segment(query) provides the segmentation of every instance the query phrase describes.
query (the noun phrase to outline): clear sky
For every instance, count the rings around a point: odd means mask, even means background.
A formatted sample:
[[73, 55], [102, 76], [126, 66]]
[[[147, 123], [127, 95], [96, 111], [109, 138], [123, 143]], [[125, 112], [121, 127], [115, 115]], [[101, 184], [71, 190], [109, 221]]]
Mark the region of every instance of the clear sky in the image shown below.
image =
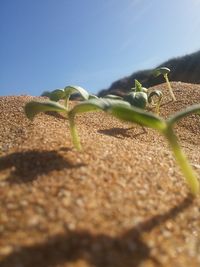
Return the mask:
[[69, 85], [79, 85], [96, 94], [100, 89], [108, 88], [112, 82], [139, 70], [153, 67], [172, 57], [179, 56], [200, 50], [200, 0], [75, 0], [0, 0], [0, 95], [18, 95], [22, 94], [39, 95], [45, 90], [51, 90]]

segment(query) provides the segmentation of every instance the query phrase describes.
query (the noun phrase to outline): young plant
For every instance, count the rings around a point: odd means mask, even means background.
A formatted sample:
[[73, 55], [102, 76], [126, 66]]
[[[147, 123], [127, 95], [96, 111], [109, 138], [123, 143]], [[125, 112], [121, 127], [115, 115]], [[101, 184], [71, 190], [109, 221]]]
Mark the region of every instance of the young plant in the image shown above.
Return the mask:
[[63, 101], [64, 99], [64, 104], [67, 110], [69, 109], [68, 106], [70, 96], [76, 93], [77, 93], [84, 99], [82, 100], [87, 100], [87, 99], [95, 97], [94, 95], [89, 95], [89, 94], [86, 90], [79, 86], [67, 86], [63, 89], [58, 89], [54, 90], [51, 92], [47, 91], [43, 92], [42, 96], [46, 96], [49, 97], [50, 100], [53, 101], [57, 102], [62, 99]]
[[162, 92], [158, 90], [153, 90], [155, 91], [150, 92], [148, 96], [148, 102], [151, 106], [155, 107], [155, 112], [158, 116], [160, 112], [160, 107], [163, 96]]
[[166, 82], [171, 96], [174, 102], [175, 100], [176, 102], [176, 98], [173, 92], [171, 85], [169, 81], [168, 74], [170, 71], [170, 69], [165, 67], [161, 67], [156, 69], [155, 69], [153, 73], [154, 76], [157, 77], [161, 75], [163, 75], [164, 78]]
[[[101, 99], [94, 95], [89, 95], [87, 91], [80, 87], [76, 86], [69, 86], [64, 89], [58, 89], [48, 93], [46, 91], [45, 96], [49, 95], [48, 96], [52, 101], [43, 101], [45, 102], [37, 101], [32, 101], [26, 104], [24, 108], [26, 116], [32, 121], [38, 113], [52, 111], [64, 114], [66, 119], [69, 120], [69, 124], [72, 141], [77, 150], [81, 150], [81, 146], [78, 134], [76, 129], [74, 119], [76, 109], [79, 113], [100, 110], [104, 110], [111, 102], [115, 101], [119, 104], [119, 100], [105, 99]], [[84, 99], [88, 98], [88, 100], [84, 101], [77, 105], [79, 108], [74, 107], [70, 112], [68, 106], [68, 102], [70, 95], [78, 91], [82, 95]], [[59, 101], [61, 99], [65, 99], [65, 106], [55, 101]], [[124, 101], [120, 101], [126, 105], [130, 105]]]
[[109, 113], [118, 118], [122, 120], [135, 123], [145, 127], [153, 128], [165, 136], [172, 150], [177, 163], [179, 166], [184, 176], [193, 195], [197, 195], [199, 192], [199, 184], [198, 180], [197, 175], [190, 165], [188, 160], [181, 148], [178, 141], [177, 137], [173, 129], [174, 124], [184, 117], [189, 115], [195, 113], [200, 115], [200, 104], [191, 106], [182, 111], [175, 114], [171, 117], [169, 119], [165, 120], [158, 116], [151, 113], [138, 108], [132, 106], [124, 101], [118, 100], [99, 99], [101, 98], [85, 101], [77, 105], [70, 111], [68, 115], [70, 123], [71, 134], [75, 137], [73, 140], [75, 146], [80, 148], [80, 144], [75, 125], [75, 116], [80, 113], [92, 111], [102, 110]]
[[133, 88], [131, 88], [131, 92], [126, 95], [125, 95], [123, 99], [129, 103], [133, 106], [140, 108], [145, 109], [148, 103], [148, 100], [147, 89], [143, 87], [142, 86], [139, 81], [135, 79], [135, 87]]
[[[24, 108], [26, 116], [31, 120], [35, 119], [34, 118], [38, 113], [50, 111], [54, 111], [59, 113], [63, 113], [65, 116], [67, 120], [68, 118], [69, 109], [68, 105], [69, 99], [71, 95], [75, 93], [79, 93], [82, 97], [84, 99], [94, 99], [98, 98], [94, 95], [89, 95], [89, 94], [86, 90], [81, 87], [77, 86], [68, 86], [63, 89], [57, 89], [51, 92], [45, 92], [41, 95], [49, 97], [51, 101], [39, 102], [41, 101], [32, 101], [26, 104]], [[72, 135], [73, 142], [77, 149], [81, 149], [79, 144], [81, 143], [76, 140], [77, 133], [75, 133], [74, 132], [70, 127], [70, 132], [75, 135], [74, 136]], [[64, 105], [59, 104], [61, 103], [56, 103], [61, 99], [64, 100]], [[70, 126], [74, 124], [70, 122]]]
[[106, 112], [112, 105], [125, 106], [130, 106], [130, 104], [129, 103], [122, 100], [107, 98], [99, 98], [95, 99], [92, 99], [84, 101], [74, 106], [68, 113], [68, 117], [70, 126], [70, 130], [73, 144], [79, 151], [81, 148], [81, 146], [80, 141], [76, 127], [75, 120], [76, 115], [81, 113], [90, 112], [101, 111], [101, 110]]
[[197, 195], [199, 192], [199, 184], [198, 180], [197, 175], [189, 163], [187, 158], [182, 150], [180, 146], [176, 135], [173, 130], [174, 124], [184, 117], [189, 115], [193, 113], [200, 114], [200, 104], [194, 105], [189, 107], [182, 111], [175, 114], [169, 119], [165, 120], [149, 112], [146, 112], [136, 108], [130, 107], [120, 107], [116, 105], [111, 106], [107, 111], [111, 113], [114, 116], [122, 120], [131, 122], [136, 123], [140, 125], [152, 128], [158, 131], [165, 136], [172, 150], [177, 163], [179, 166], [182, 172], [185, 177], [189, 187], [193, 195]]
[[131, 88], [131, 91], [134, 92], [143, 92], [148, 93], [148, 89], [142, 86], [142, 85], [136, 78], [135, 81], [135, 87]]
[[[135, 79], [135, 87], [133, 88], [131, 88], [131, 92], [123, 98], [124, 100], [128, 102], [133, 106], [144, 109], [149, 105], [155, 107], [156, 113], [159, 114], [160, 106], [162, 98], [162, 92], [158, 90], [155, 90], [149, 93], [148, 94], [148, 89], [144, 87], [142, 87], [142, 85], [139, 81]], [[157, 98], [157, 100], [156, 101], [153, 99]]]

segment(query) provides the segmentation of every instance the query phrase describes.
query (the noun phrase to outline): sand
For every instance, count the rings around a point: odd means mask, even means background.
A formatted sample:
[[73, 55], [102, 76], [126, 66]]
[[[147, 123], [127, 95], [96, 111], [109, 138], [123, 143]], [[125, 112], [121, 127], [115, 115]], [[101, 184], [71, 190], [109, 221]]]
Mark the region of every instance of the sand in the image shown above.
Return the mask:
[[[193, 199], [190, 194], [182, 174], [176, 164], [167, 143], [161, 135], [150, 129], [144, 129], [139, 126], [122, 122], [102, 112], [89, 113], [78, 116], [76, 120], [83, 149], [80, 153], [72, 147], [67, 120], [58, 116], [39, 114], [32, 123], [24, 116], [23, 106], [32, 99], [45, 99], [28, 96], [9, 96], [0, 98], [0, 266], [5, 267], [139, 267], [154, 267], [158, 266], [169, 267], [200, 266], [200, 197]], [[179, 122], [175, 129], [181, 144], [192, 165], [200, 177], [200, 116], [192, 115]], [[154, 88], [163, 90], [164, 97], [161, 109], [161, 115], [166, 118], [175, 112], [189, 105], [200, 102], [200, 85], [173, 82], [172, 86], [178, 101], [172, 103], [165, 83]]]

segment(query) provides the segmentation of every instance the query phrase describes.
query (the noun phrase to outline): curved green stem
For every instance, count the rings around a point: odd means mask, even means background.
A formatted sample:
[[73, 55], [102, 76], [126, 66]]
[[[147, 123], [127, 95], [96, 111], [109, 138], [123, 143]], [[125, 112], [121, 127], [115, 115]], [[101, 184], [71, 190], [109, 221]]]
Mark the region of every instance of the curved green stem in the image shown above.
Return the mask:
[[160, 112], [160, 110], [161, 100], [160, 100], [156, 103], [155, 112], [158, 116]]
[[80, 141], [76, 127], [74, 118], [76, 117], [73, 115], [69, 115], [68, 117], [69, 121], [70, 131], [73, 144], [77, 150], [81, 150], [81, 146]]
[[64, 101], [64, 106], [66, 107], [67, 111], [69, 110], [68, 103], [69, 103], [69, 99], [70, 95], [66, 97]]
[[173, 92], [171, 85], [169, 81], [168, 76], [167, 74], [164, 74], [164, 77], [165, 79], [170, 92], [170, 94], [173, 100], [176, 101], [176, 98]]
[[176, 160], [181, 170], [185, 177], [189, 187], [193, 195], [197, 195], [199, 192], [199, 184], [196, 172], [193, 169], [189, 163], [188, 159], [187, 158], [181, 148], [178, 142], [178, 140], [172, 128], [173, 127], [167, 126], [169, 127], [165, 130], [164, 134], [169, 142], [169, 143], [174, 154]]

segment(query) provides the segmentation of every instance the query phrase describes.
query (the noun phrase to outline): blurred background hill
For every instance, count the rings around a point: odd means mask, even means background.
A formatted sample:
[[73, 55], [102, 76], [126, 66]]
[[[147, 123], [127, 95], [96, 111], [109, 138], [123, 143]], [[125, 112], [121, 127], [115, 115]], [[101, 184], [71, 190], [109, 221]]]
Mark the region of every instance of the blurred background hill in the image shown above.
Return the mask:
[[[168, 67], [171, 71], [168, 78], [172, 81], [179, 81], [189, 83], [193, 83], [200, 84], [200, 51], [180, 57], [173, 58], [169, 60], [164, 62], [156, 67], [162, 67], [160, 66]], [[155, 78], [152, 74], [153, 69], [148, 69], [135, 72], [129, 76], [120, 79], [112, 83], [110, 87], [99, 92], [99, 96], [103, 96], [107, 94], [113, 94], [122, 95], [128, 91], [134, 86], [134, 80], [136, 79], [140, 81], [144, 87], [148, 88], [155, 85], [165, 82], [162, 76]]]

